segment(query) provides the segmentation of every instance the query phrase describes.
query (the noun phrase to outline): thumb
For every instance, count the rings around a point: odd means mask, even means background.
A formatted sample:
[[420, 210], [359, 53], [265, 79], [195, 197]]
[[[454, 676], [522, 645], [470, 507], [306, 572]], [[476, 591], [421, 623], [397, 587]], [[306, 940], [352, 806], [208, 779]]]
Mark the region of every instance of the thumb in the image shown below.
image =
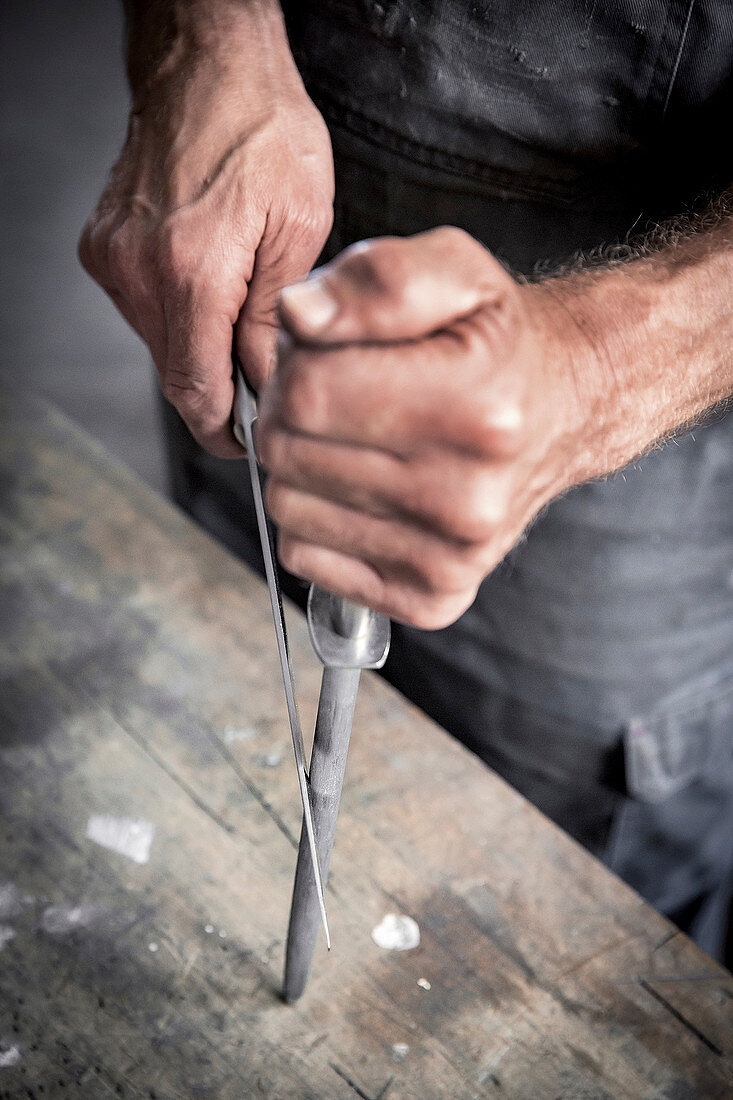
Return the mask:
[[[236, 345], [243, 366], [252, 385], [259, 390], [274, 368], [276, 343], [279, 327], [278, 306], [281, 290], [290, 283], [304, 278], [322, 250], [331, 223], [322, 216], [319, 222], [315, 218], [299, 231], [293, 226], [286, 232], [268, 230], [257, 248], [254, 269], [245, 302], [236, 325]], [[287, 248], [282, 241], [287, 237]]]
[[407, 238], [387, 237], [363, 241], [345, 250], [332, 262], [314, 272], [305, 282], [284, 288], [280, 296], [280, 317], [285, 330], [301, 341], [323, 345], [350, 342], [392, 342], [422, 338], [449, 325], [501, 295], [512, 279], [482, 245], [457, 227], [442, 227]]

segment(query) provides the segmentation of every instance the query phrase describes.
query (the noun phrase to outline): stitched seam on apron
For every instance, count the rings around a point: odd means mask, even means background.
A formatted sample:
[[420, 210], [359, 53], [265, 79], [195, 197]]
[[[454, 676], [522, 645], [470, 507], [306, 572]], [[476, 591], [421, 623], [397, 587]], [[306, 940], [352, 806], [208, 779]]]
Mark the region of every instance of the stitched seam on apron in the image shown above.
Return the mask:
[[647, 101], [652, 109], [655, 105], [658, 113], [653, 114], [657, 122], [664, 116], [664, 108], [668, 88], [667, 79], [674, 66], [674, 62], [677, 51], [675, 47], [679, 40], [679, 36], [676, 32], [679, 28], [689, 0], [672, 0], [667, 7], [665, 23], [659, 42], [659, 47], [650, 78]]
[[386, 127], [345, 102], [333, 99], [320, 88], [316, 89], [311, 85], [310, 91], [324, 115], [331, 124], [407, 159], [462, 177], [468, 177], [489, 187], [498, 196], [504, 198], [518, 197], [546, 203], [550, 202], [567, 209], [594, 192], [590, 187], [573, 189], [570, 185], [549, 177], [532, 174], [537, 186], [518, 181], [518, 177], [500, 168], [420, 143]]
[[662, 116], [663, 118], [666, 114], [677, 76], [679, 67], [686, 42], [695, 0], [690, 0], [686, 18], [682, 32], [678, 49], [669, 85], [663, 107]]

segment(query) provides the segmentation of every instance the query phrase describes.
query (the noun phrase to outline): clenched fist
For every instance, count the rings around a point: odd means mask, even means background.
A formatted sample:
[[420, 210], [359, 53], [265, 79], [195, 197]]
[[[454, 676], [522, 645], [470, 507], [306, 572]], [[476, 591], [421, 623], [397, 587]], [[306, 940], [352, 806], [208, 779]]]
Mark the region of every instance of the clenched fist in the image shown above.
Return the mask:
[[279, 556], [288, 570], [417, 627], [436, 628], [449, 624], [471, 604], [481, 581], [508, 551], [544, 504], [583, 476], [580, 439], [588, 427], [588, 412], [575, 387], [581, 341], [569, 320], [543, 287], [519, 286], [478, 242], [456, 228], [442, 228], [409, 239], [383, 238], [354, 246], [303, 284], [284, 291], [280, 315], [289, 336], [281, 342], [279, 364], [260, 405], [258, 452], [269, 473], [266, 504], [279, 527]]
[[280, 288], [308, 273], [325, 242], [332, 220], [333, 170], [330, 140], [323, 120], [305, 92], [289, 50], [278, 3], [245, 5], [218, 0], [181, 5], [141, 4], [132, 32], [130, 70], [134, 100], [127, 140], [98, 205], [84, 229], [79, 250], [84, 267], [98, 281], [151, 350], [163, 389], [202, 446], [223, 458], [243, 455], [228, 426], [232, 402], [231, 353], [233, 325], [240, 357], [251, 382], [258, 387], [272, 368], [277, 322], [276, 309]]

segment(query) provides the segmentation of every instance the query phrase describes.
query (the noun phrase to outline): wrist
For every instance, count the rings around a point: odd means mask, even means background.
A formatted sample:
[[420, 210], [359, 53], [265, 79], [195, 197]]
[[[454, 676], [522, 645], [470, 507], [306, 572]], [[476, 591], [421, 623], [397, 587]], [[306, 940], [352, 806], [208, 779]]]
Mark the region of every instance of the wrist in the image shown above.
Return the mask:
[[566, 406], [565, 426], [572, 444], [567, 467], [568, 486], [608, 474], [628, 464], [684, 422], [688, 400], [673, 375], [674, 366], [664, 352], [668, 327], [685, 327], [686, 319], [674, 306], [676, 270], [656, 258], [603, 269], [585, 271], [552, 279], [531, 288], [545, 315], [544, 333], [550, 374], [558, 383], [562, 392], [571, 396]]
[[205, 80], [230, 80], [252, 87], [276, 86], [285, 93], [303, 89], [290, 49], [279, 0], [165, 0], [161, 2], [128, 3], [128, 77], [133, 97], [133, 114], [143, 111], [149, 103], [171, 98], [181, 83], [197, 78]]
[[544, 369], [543, 413], [553, 421], [548, 435], [556, 442], [551, 452], [555, 455], [556, 479], [553, 495], [607, 472], [619, 464], [610, 453], [610, 439], [605, 438], [607, 412], [617, 406], [618, 377], [613, 358], [609, 356], [606, 341], [607, 333], [602, 324], [593, 298], [574, 276], [526, 286], [539, 342], [539, 353]]
[[[306, 93], [290, 51], [280, 6], [272, 0], [247, 3], [217, 0], [207, 3], [164, 5], [167, 21], [163, 35], [159, 5], [153, 4], [145, 12], [157, 12], [159, 21], [152, 32], [145, 14], [130, 30], [138, 44], [136, 56], [144, 60], [144, 77], [137, 80], [126, 145], [121, 160], [129, 189], [139, 205], [149, 211], [168, 211], [180, 208], [203, 194], [225, 166], [238, 163], [239, 151], [247, 148], [250, 161], [247, 171], [256, 172], [273, 157], [273, 141], [282, 147], [282, 134], [299, 134], [300, 146], [330, 160], [330, 146], [324, 122]], [[131, 62], [136, 47], [131, 40]]]
[[527, 288], [541, 316], [550, 376], [573, 379], [576, 418], [569, 429], [576, 442], [571, 467], [574, 482], [605, 475], [627, 464], [647, 450], [695, 424], [715, 405], [729, 400], [733, 389], [733, 316], [729, 307], [733, 280], [733, 237], [730, 218], [722, 217], [711, 230], [693, 232], [657, 252], [627, 262], [563, 276]]

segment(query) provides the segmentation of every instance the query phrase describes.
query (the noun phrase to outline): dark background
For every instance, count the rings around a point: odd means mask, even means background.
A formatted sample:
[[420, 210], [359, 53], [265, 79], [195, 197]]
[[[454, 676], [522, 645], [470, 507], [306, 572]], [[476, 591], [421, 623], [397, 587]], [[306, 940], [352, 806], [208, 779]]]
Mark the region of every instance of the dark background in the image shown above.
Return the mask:
[[125, 135], [128, 95], [124, 74], [122, 4], [117, 0], [0, 0], [0, 377], [45, 395], [153, 486], [164, 489], [164, 468], [152, 369], [144, 346], [80, 266], [75, 252], [82, 225], [95, 204]]

